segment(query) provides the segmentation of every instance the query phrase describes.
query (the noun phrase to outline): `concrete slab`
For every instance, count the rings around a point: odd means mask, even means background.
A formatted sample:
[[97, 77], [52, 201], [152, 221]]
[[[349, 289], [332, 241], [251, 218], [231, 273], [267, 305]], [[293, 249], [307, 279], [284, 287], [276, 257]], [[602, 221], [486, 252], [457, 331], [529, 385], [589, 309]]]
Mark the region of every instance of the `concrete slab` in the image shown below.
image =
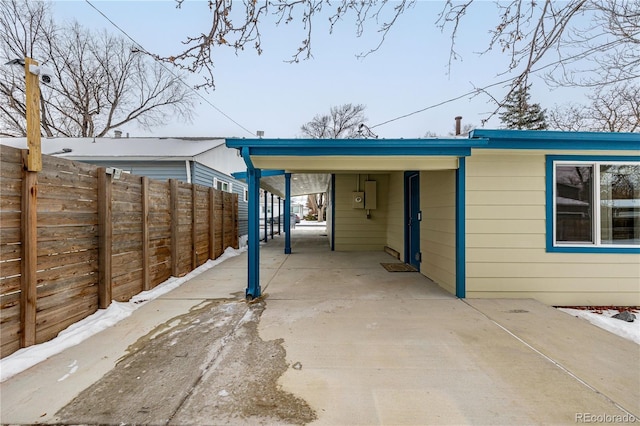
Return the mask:
[[[216, 417], [228, 398], [214, 366], [228, 364], [232, 377], [248, 383], [261, 373], [235, 360], [247, 355], [248, 347], [266, 345], [278, 353], [280, 345], [286, 350], [284, 372], [280, 377], [278, 390], [304, 400], [316, 411], [318, 425], [501, 424], [571, 424], [587, 413], [612, 416], [616, 419], [640, 418], [639, 346], [533, 300], [458, 300], [419, 273], [389, 273], [378, 264], [393, 260], [385, 253], [330, 253], [326, 238], [302, 229], [294, 237], [294, 255], [282, 255], [282, 236], [261, 247], [261, 274], [263, 290], [268, 294], [265, 311], [254, 325], [256, 338], [225, 358], [227, 363], [216, 364], [212, 358], [205, 371], [188, 371], [200, 376], [184, 395], [176, 395], [175, 424], [226, 423], [287, 424], [273, 403], [257, 398], [257, 404], [270, 410], [265, 417], [225, 417]], [[55, 422], [54, 414], [87, 387], [102, 382], [129, 347], [150, 333], [175, 326], [180, 317], [211, 300], [245, 293], [247, 254], [229, 260], [137, 310], [132, 316], [115, 326], [1, 384], [1, 423], [21, 423]], [[183, 369], [202, 369], [202, 365], [184, 364]], [[110, 417], [101, 417], [86, 422], [109, 421]], [[237, 343], [242, 342], [242, 332], [232, 338]], [[222, 347], [220, 339], [207, 344]]]
[[1, 384], [0, 400], [1, 414], [0, 423], [29, 424], [46, 422], [54, 419], [55, 413], [67, 404], [83, 390], [101, 378], [115, 366], [117, 361], [127, 353], [128, 348], [140, 338], [163, 324], [170, 324], [171, 320], [206, 302], [198, 299], [176, 300], [166, 300], [156, 299], [135, 311], [132, 315], [113, 326], [19, 374]]
[[467, 303], [535, 349], [557, 363], [584, 382], [640, 418], [640, 346], [578, 318], [533, 300], [485, 299], [468, 299]]
[[320, 302], [285, 300], [269, 300], [259, 328], [262, 339], [283, 338], [290, 369], [280, 378], [283, 388], [306, 400], [320, 414], [315, 424], [571, 424], [579, 413], [594, 412], [624, 415], [624, 411], [609, 399], [589, 388], [487, 319], [484, 315], [458, 300], [430, 299], [403, 301], [391, 298], [384, 300], [363, 300]]
[[[164, 299], [210, 299], [236, 297], [244, 298], [247, 278], [246, 265], [243, 269], [237, 268], [222, 268], [216, 267], [190, 280], [187, 285], [183, 285], [179, 287], [171, 292], [161, 296]], [[275, 275], [276, 269], [263, 269], [261, 272], [261, 281], [263, 288]]]

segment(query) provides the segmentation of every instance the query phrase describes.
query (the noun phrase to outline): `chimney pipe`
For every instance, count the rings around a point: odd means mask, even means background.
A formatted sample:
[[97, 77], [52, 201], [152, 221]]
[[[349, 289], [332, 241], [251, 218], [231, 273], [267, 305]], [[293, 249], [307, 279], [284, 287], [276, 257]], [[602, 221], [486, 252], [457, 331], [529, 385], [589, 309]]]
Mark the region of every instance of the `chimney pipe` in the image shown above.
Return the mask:
[[462, 116], [456, 116], [455, 119], [456, 122], [455, 127], [455, 135], [457, 136], [461, 135], [461, 124]]

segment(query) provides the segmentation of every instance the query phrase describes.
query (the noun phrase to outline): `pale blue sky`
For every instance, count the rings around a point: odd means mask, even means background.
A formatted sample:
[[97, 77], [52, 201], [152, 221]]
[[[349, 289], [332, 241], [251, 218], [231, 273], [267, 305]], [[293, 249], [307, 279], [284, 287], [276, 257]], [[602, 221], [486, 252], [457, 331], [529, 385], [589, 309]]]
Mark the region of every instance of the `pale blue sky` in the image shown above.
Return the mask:
[[[402, 15], [378, 51], [362, 59], [355, 56], [377, 45], [380, 36], [372, 25], [360, 39], [356, 37], [354, 23], [345, 19], [330, 36], [324, 21], [317, 21], [312, 42], [314, 58], [295, 64], [286, 63], [305, 35], [300, 24], [295, 23], [283, 26], [264, 25], [262, 43], [264, 53], [260, 56], [251, 48], [236, 56], [232, 49], [220, 49], [215, 57], [216, 90], [208, 93], [201, 90], [202, 96], [255, 135], [255, 131], [263, 130], [268, 138], [288, 138], [300, 136], [300, 126], [318, 114], [327, 112], [331, 106], [347, 103], [360, 103], [366, 106], [367, 125], [372, 126], [466, 93], [477, 87], [483, 87], [509, 77], [499, 74], [505, 70], [508, 58], [496, 51], [480, 57], [475, 52], [485, 50], [490, 26], [497, 22], [495, 8], [491, 2], [475, 2], [461, 28], [457, 48], [463, 59], [453, 63], [451, 74], [447, 73], [450, 41], [448, 32], [442, 33], [434, 24], [444, 3], [423, 1]], [[185, 36], [208, 30], [209, 12], [205, 1], [186, 0], [182, 9], [176, 9], [174, 1], [96, 1], [92, 3], [148, 51], [169, 55], [176, 52]], [[487, 96], [479, 96], [473, 99], [465, 98], [372, 129], [383, 138], [417, 138], [430, 131], [444, 136], [453, 129], [455, 115], [463, 115], [463, 122], [478, 125], [494, 107]], [[129, 124], [121, 129], [133, 136], [194, 136], [251, 137], [251, 134], [229, 120], [204, 101], [200, 101], [192, 124], [173, 122], [150, 133]], [[91, 28], [103, 28], [115, 33], [120, 32], [85, 1], [57, 1], [53, 4], [56, 20], [76, 20]], [[567, 89], [550, 91], [538, 77], [533, 81], [532, 100], [547, 108], [569, 100], [582, 101], [582, 94]], [[499, 97], [506, 92], [503, 87], [492, 88], [492, 96]], [[497, 128], [500, 124], [496, 116], [484, 127]], [[190, 83], [200, 82], [198, 76], [190, 76]]]

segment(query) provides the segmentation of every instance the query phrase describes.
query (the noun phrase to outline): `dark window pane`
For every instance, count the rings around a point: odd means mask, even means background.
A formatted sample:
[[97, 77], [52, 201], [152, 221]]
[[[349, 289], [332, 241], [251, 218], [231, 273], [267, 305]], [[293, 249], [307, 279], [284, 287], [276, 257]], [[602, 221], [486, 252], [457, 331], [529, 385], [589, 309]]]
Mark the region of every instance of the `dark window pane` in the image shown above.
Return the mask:
[[600, 208], [601, 244], [607, 244], [640, 245], [640, 165], [600, 165]]
[[556, 242], [568, 242], [593, 243], [593, 166], [575, 165], [557, 165], [556, 170], [556, 196], [555, 200], [556, 216]]

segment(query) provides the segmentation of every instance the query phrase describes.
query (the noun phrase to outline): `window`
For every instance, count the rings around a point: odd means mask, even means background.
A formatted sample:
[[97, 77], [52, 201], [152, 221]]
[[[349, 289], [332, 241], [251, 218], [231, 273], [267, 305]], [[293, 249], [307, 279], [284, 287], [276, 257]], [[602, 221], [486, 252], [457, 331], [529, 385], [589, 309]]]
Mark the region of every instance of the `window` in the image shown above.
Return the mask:
[[216, 178], [214, 178], [214, 182], [213, 187], [218, 190], [228, 192], [232, 192], [232, 183]]
[[585, 251], [576, 249], [585, 248], [600, 251], [611, 249], [622, 251], [640, 248], [640, 162], [630, 161], [574, 161], [570, 159], [547, 159], [552, 165], [553, 182], [552, 193], [552, 219], [553, 229], [547, 228], [547, 232], [551, 231], [553, 239], [549, 248], [549, 234], [547, 237], [548, 249], [569, 249], [556, 251]]

